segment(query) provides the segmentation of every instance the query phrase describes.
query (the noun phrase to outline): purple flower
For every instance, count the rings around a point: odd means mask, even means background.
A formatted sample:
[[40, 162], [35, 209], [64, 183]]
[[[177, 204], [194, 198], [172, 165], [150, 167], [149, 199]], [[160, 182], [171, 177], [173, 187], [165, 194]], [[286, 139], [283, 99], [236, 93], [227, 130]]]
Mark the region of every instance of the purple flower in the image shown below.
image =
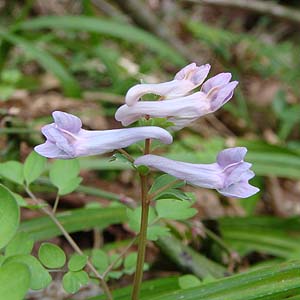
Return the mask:
[[183, 96], [187, 94], [194, 89], [202, 84], [208, 74], [210, 69], [210, 65], [208, 64], [200, 66], [197, 66], [196, 63], [191, 63], [182, 69], [177, 73], [172, 81], [162, 83], [154, 84], [140, 84], [136, 85], [129, 89], [126, 95], [125, 100], [126, 104], [129, 106], [136, 104], [143, 95], [148, 94], [153, 94], [162, 96], [165, 99], [170, 99], [179, 97]]
[[47, 125], [42, 128], [42, 132], [47, 139], [46, 142], [35, 147], [35, 151], [41, 155], [50, 158], [56, 158], [67, 159], [82, 156], [87, 156], [105, 153], [117, 149], [126, 147], [138, 141], [150, 138], [157, 139], [166, 144], [170, 144], [172, 141], [172, 136], [165, 130], [161, 128], [152, 126], [144, 127], [95, 131], [86, 130], [82, 129], [82, 122], [78, 117], [64, 112], [56, 111], [52, 113], [55, 123]]
[[142, 156], [135, 160], [135, 165], [144, 165], [155, 168], [194, 185], [211, 189], [215, 189], [220, 193], [226, 196], [241, 198], [246, 198], [253, 195], [259, 191], [259, 189], [249, 184], [248, 181], [255, 176], [254, 172], [250, 170], [251, 164], [243, 161], [247, 151], [247, 149], [243, 147], [236, 147], [223, 150], [218, 154], [216, 163], [208, 164], [194, 164], [177, 161], [154, 155], [148, 155]]
[[231, 73], [221, 73], [211, 78], [204, 83], [200, 91], [187, 96], [164, 101], [140, 101], [131, 106], [123, 105], [118, 109], [115, 115], [116, 120], [120, 121], [124, 127], [133, 123], [142, 117], [147, 116], [161, 118], [166, 118], [174, 124], [171, 129], [176, 130], [180, 129], [204, 115], [214, 112], [221, 107], [232, 98], [234, 90], [238, 83], [237, 81], [230, 82], [231, 78]]

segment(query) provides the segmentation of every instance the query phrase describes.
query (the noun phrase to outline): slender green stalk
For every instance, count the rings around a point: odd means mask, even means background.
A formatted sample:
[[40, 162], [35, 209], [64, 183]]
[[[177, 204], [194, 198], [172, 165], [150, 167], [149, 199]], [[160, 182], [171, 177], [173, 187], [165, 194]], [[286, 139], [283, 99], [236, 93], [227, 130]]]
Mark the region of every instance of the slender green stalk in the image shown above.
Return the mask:
[[[147, 236], [148, 218], [150, 201], [148, 199], [148, 175], [144, 175], [140, 174], [141, 188], [141, 204], [142, 208], [141, 217], [141, 222], [139, 235], [138, 248], [138, 254], [136, 267], [136, 271], [134, 276], [133, 287], [131, 298], [133, 300], [139, 300], [139, 296], [142, 282], [143, 274], [143, 270], [145, 258], [147, 240]], [[145, 145], [144, 154], [150, 154], [151, 141], [150, 139], [145, 139]]]
[[58, 206], [59, 200], [60, 200], [59, 193], [57, 193], [53, 208], [52, 210], [53, 214], [55, 214]]
[[[28, 187], [24, 187], [27, 193], [30, 197], [36, 204], [40, 205], [40, 210], [45, 214], [49, 216], [49, 217], [56, 225], [60, 230], [66, 239], [74, 250], [76, 252], [80, 255], [84, 254], [77, 244], [76, 243], [71, 236], [59, 221], [54, 214], [51, 209], [50, 209], [46, 206], [40, 204], [45, 204], [38, 200]], [[104, 293], [106, 296], [107, 300], [113, 300], [113, 298], [109, 288], [103, 277], [99, 273], [90, 261], [88, 259], [87, 264], [87, 265], [91, 271], [95, 274], [96, 277], [99, 281]]]

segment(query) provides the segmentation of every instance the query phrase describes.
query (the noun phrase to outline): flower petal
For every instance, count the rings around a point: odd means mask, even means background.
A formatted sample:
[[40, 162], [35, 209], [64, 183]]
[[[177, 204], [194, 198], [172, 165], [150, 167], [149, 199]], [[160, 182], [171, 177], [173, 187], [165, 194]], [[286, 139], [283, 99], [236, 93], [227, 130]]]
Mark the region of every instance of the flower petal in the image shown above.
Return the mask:
[[49, 158], [53, 158], [66, 159], [71, 158], [68, 154], [59, 148], [53, 143], [49, 141], [46, 141], [46, 142], [42, 144], [35, 147], [34, 150], [39, 154], [42, 156]]
[[259, 190], [258, 188], [251, 185], [246, 181], [242, 182], [239, 182], [232, 185], [226, 188], [220, 189], [218, 191], [225, 196], [229, 197], [240, 198], [247, 198], [257, 193]]
[[201, 91], [205, 93], [209, 93], [210, 90], [211, 92], [211, 89], [225, 85], [230, 82], [232, 76], [231, 73], [220, 73], [213, 77], [212, 77], [209, 79], [202, 85], [201, 90]]
[[54, 111], [52, 114], [54, 120], [56, 125], [60, 128], [64, 130], [68, 131], [72, 133], [78, 133], [82, 126], [82, 124], [81, 120], [77, 117], [71, 114], [60, 111]]
[[192, 63], [181, 70], [176, 74], [174, 80], [162, 83], [152, 84], [140, 84], [136, 85], [129, 89], [125, 97], [125, 102], [128, 106], [132, 106], [137, 103], [142, 96], [146, 94], [152, 94], [159, 95], [167, 99], [171, 99], [184, 96], [197, 87], [204, 81], [208, 74], [210, 69], [210, 65], [208, 64], [197, 67], [195, 63]]
[[210, 112], [210, 104], [208, 100], [205, 95], [201, 92], [197, 92], [188, 96], [176, 99], [172, 99], [167, 101], [141, 101], [137, 103], [133, 106], [123, 105], [116, 110], [115, 118], [122, 123], [123, 126], [127, 126], [133, 123], [142, 117], [146, 115], [153, 117], [163, 118], [174, 117], [174, 121], [176, 121], [176, 118], [181, 119], [194, 119], [206, 114]]
[[217, 162], [220, 166], [220, 167], [224, 168], [232, 164], [235, 164], [239, 162], [243, 161], [244, 158], [247, 152], [247, 148], [243, 147], [233, 147], [235, 148], [231, 148], [223, 150], [217, 155]]
[[74, 144], [74, 148], [76, 149], [76, 156], [87, 156], [101, 154], [112, 151], [116, 149], [124, 148], [134, 143], [148, 138], [159, 139], [163, 143], [168, 144], [172, 143], [173, 139], [170, 133], [163, 129], [159, 127], [151, 126], [147, 126], [143, 127], [127, 128], [109, 130], [97, 131], [81, 130], [77, 140]]

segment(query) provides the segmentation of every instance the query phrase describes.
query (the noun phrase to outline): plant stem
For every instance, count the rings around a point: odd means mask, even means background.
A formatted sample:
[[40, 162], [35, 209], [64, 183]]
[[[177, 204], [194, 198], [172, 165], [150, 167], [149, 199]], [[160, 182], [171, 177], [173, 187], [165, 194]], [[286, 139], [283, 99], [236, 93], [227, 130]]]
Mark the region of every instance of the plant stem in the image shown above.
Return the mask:
[[59, 198], [59, 193], [57, 193], [56, 197], [53, 207], [52, 211], [54, 215], [55, 214], [57, 209], [60, 197]]
[[[60, 230], [66, 239], [74, 250], [76, 252], [80, 255], [84, 255], [82, 251], [70, 235], [63, 226], [58, 220], [53, 212], [48, 207], [41, 205], [40, 209], [43, 213], [49, 216], [49, 217], [55, 224]], [[103, 277], [98, 272], [91, 262], [88, 259], [87, 264], [89, 268], [95, 275], [99, 281], [104, 292], [106, 296], [107, 300], [113, 300], [113, 298], [108, 286]], [[40, 202], [27, 186], [25, 189], [27, 193], [35, 203], [39, 205], [44, 204]]]
[[[140, 174], [141, 188], [141, 204], [142, 208], [141, 217], [141, 222], [139, 235], [138, 248], [138, 254], [136, 267], [136, 271], [134, 276], [133, 287], [131, 298], [133, 300], [139, 300], [139, 296], [141, 287], [143, 274], [143, 270], [145, 258], [147, 239], [148, 218], [150, 201], [148, 201], [148, 175], [144, 175]], [[145, 139], [145, 145], [144, 154], [150, 154], [151, 139]]]
[[177, 179], [173, 181], [164, 186], [163, 187], [148, 195], [148, 201], [150, 201], [156, 197], [157, 196], [164, 191], [169, 189], [175, 185], [183, 181], [179, 179]]

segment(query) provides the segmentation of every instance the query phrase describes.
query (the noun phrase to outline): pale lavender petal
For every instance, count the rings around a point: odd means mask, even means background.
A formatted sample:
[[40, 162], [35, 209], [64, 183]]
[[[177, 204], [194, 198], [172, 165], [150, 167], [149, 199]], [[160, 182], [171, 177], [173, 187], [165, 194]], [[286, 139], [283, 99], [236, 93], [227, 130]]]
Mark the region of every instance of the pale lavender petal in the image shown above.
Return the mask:
[[237, 80], [229, 83], [220, 89], [216, 91], [214, 96], [212, 97], [211, 102], [211, 108], [212, 112], [216, 111], [218, 109], [222, 106], [232, 98], [234, 89], [235, 89], [238, 84]]
[[243, 147], [233, 147], [235, 148], [231, 148], [223, 150], [217, 155], [217, 163], [223, 168], [227, 167], [228, 165], [235, 164], [244, 160], [244, 158], [247, 152], [247, 148]]
[[77, 117], [71, 114], [60, 111], [54, 111], [52, 114], [54, 120], [56, 125], [60, 128], [70, 132], [73, 133], [78, 133], [82, 126], [82, 124], [81, 120]]
[[209, 64], [202, 65], [198, 67], [195, 63], [191, 63], [182, 69], [175, 75], [174, 79], [177, 80], [189, 80], [194, 83], [195, 87], [195, 88], [202, 84], [209, 72], [211, 67]]
[[145, 155], [135, 160], [135, 165], [144, 165], [155, 168], [194, 185], [207, 188], [215, 189], [225, 196], [244, 198], [248, 197], [260, 190], [248, 184], [248, 180], [254, 177], [254, 173], [250, 170], [251, 164], [242, 160], [246, 152], [246, 148], [240, 147], [238, 148], [227, 149], [218, 154], [218, 163], [206, 164], [193, 164], [172, 160], [154, 155]]
[[191, 91], [200, 85], [204, 81], [208, 74], [211, 66], [207, 64], [202, 66], [197, 67], [195, 63], [192, 63], [184, 68], [176, 74], [174, 80], [162, 83], [152, 84], [140, 84], [136, 85], [129, 89], [125, 97], [125, 102], [128, 106], [132, 106], [138, 102], [143, 95], [149, 94], [153, 94], [161, 96], [165, 99], [171, 99], [181, 97], [188, 94]]
[[239, 182], [228, 187], [221, 189], [218, 190], [219, 192], [225, 196], [229, 197], [240, 198], [247, 198], [259, 192], [259, 190], [258, 188], [251, 185], [247, 182], [246, 181], [244, 182]]
[[157, 169], [173, 176], [182, 180], [186, 181], [191, 184], [207, 188], [215, 188], [215, 186], [221, 187], [223, 181], [220, 175], [221, 171], [217, 164], [195, 164], [172, 160], [167, 158], [149, 154], [140, 157], [136, 159], [134, 163], [137, 165], [145, 165]]
[[134, 143], [148, 138], [157, 139], [163, 143], [168, 144], [172, 143], [173, 139], [169, 132], [159, 127], [151, 126], [146, 126], [144, 127], [127, 128], [99, 131], [94, 131], [82, 130], [78, 137], [78, 141], [73, 145], [76, 149], [76, 156], [86, 156], [100, 154], [112, 151], [116, 149], [124, 148]]
[[230, 82], [232, 76], [231, 73], [221, 73], [209, 79], [202, 85], [201, 90], [202, 91], [205, 93], [209, 93], [210, 90], [214, 88], [223, 86]]
[[184, 97], [176, 99], [172, 99], [167, 101], [141, 101], [137, 103], [133, 106], [123, 105], [116, 111], [115, 118], [122, 123], [123, 126], [127, 126], [133, 123], [142, 117], [147, 115], [153, 117], [164, 118], [173, 117], [175, 122], [177, 116], [179, 120], [180, 119], [194, 119], [206, 114], [210, 112], [210, 104], [208, 100], [203, 92], [198, 92], [191, 95]]
[[35, 147], [34, 148], [35, 151], [42, 156], [49, 158], [55, 158], [64, 159], [71, 158], [68, 154], [59, 148], [54, 144], [48, 141], [46, 141], [46, 142], [42, 144]]

